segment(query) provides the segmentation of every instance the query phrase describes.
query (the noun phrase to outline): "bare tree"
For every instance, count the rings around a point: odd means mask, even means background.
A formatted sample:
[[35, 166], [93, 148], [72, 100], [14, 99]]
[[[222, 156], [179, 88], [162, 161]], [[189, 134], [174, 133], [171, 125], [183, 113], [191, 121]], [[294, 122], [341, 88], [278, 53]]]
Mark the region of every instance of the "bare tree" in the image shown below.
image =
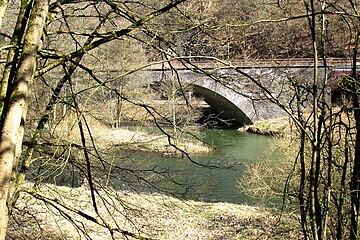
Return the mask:
[[[114, 231], [126, 235], [141, 238], [135, 234], [111, 227], [97, 210], [95, 195], [96, 191], [93, 186], [92, 168], [88, 153], [88, 147], [84, 133], [90, 130], [85, 121], [76, 96], [79, 94], [72, 76], [78, 68], [83, 68], [100, 88], [105, 86], [105, 81], [100, 81], [89, 68], [80, 64], [84, 56], [89, 56], [88, 52], [116, 39], [127, 36], [132, 37], [130, 33], [137, 30], [156, 17], [171, 10], [184, 1], [184, 0], [166, 2], [163, 6], [149, 6], [147, 13], [137, 13], [136, 3], [132, 6], [134, 11], [128, 9], [126, 5], [118, 6], [111, 2], [102, 3], [82, 2], [77, 6], [77, 2], [55, 2], [50, 5], [50, 15], [48, 15], [49, 1], [22, 2], [17, 23], [11, 43], [13, 47], [9, 50], [7, 67], [4, 73], [2, 83], [2, 116], [0, 148], [2, 149], [1, 160], [1, 216], [1, 239], [5, 239], [8, 216], [8, 209], [15, 204], [17, 198], [26, 174], [33, 162], [32, 155], [51, 112], [59, 99], [61, 92], [65, 85], [69, 87], [72, 98], [67, 104], [74, 109], [77, 114], [79, 130], [84, 154], [87, 164], [84, 173], [91, 189], [93, 205], [96, 214], [103, 220], [99, 221], [89, 216], [87, 218], [104, 227], [108, 228], [112, 236]], [[29, 100], [29, 94], [34, 75], [38, 78], [44, 76], [50, 71], [62, 66], [64, 75], [59, 81], [55, 82], [54, 87], [48, 102], [36, 128], [21, 164], [20, 174], [17, 167], [19, 161]], [[62, 41], [66, 39], [73, 44], [57, 45], [58, 49], [50, 49], [55, 46], [52, 42], [53, 38], [49, 37], [50, 32], [43, 30], [47, 19], [47, 29], [58, 31], [57, 35]], [[96, 19], [81, 26], [81, 31], [77, 32], [76, 26], [79, 26], [79, 22], [72, 21], [71, 18], [81, 18]], [[93, 23], [97, 23], [90, 33], [86, 33], [86, 26], [91, 27]], [[50, 204], [57, 204], [43, 197], [42, 199]], [[116, 14], [122, 20], [115, 23]], [[45, 84], [51, 84], [43, 77]], [[103, 28], [106, 24], [110, 24], [107, 28]], [[91, 8], [93, 11], [84, 11]], [[24, 38], [21, 33], [25, 33]], [[84, 129], [84, 123], [87, 129]]]
[[[87, 237], [92, 238], [76, 217], [80, 216], [105, 230], [115, 240], [116, 234], [141, 239], [146, 239], [140, 232], [127, 230], [111, 213], [127, 212], [126, 204], [120, 201], [114, 187], [116, 181], [128, 182], [135, 189], [140, 185], [146, 189], [159, 189], [155, 182], [167, 181], [175, 185], [182, 185], [167, 172], [150, 165], [128, 167], [125, 156], [123, 162], [116, 163], [105, 157], [109, 151], [99, 148], [89, 122], [94, 119], [112, 122], [108, 103], [115, 105], [116, 124], [119, 125], [127, 104], [134, 109], [141, 109], [145, 119], [150, 119], [166, 137], [167, 142], [190, 161], [194, 161], [178, 144], [178, 136], [183, 135], [177, 116], [176, 101], [179, 96], [185, 97], [186, 88], [180, 81], [174, 66], [175, 61], [182, 66], [187, 66], [244, 95], [242, 83], [252, 90], [253, 101], [267, 99], [288, 113], [296, 126], [298, 137], [298, 151], [293, 170], [288, 179], [296, 178], [296, 186], [287, 186], [288, 198], [295, 197], [300, 215], [300, 223], [305, 239], [358, 238], [359, 176], [359, 126], [356, 64], [358, 40], [351, 32], [357, 28], [358, 14], [354, 1], [332, 1], [314, 0], [292, 3], [288, 1], [216, 1], [198, 1], [182, 0], [160, 1], [58, 1], [50, 3], [42, 0], [34, 1], [23, 0], [20, 4], [13, 35], [1, 49], [8, 53], [2, 77], [0, 96], [2, 116], [0, 146], [0, 210], [1, 216], [8, 216], [8, 209], [15, 209], [17, 199], [23, 194], [27, 194], [41, 201], [66, 218]], [[232, 65], [230, 60], [268, 58], [310, 57], [313, 64], [312, 77], [300, 79], [289, 75], [287, 80], [276, 84], [276, 79], [261, 80]], [[24, 187], [26, 176], [32, 176], [34, 185], [70, 168], [83, 178], [81, 183], [89, 188], [91, 214], [65, 203], [67, 197], [55, 192], [53, 196], [36, 191], [36, 187]], [[330, 92], [328, 57], [347, 56], [352, 47], [354, 51], [353, 75], [349, 79], [350, 84], [345, 86], [352, 94], [351, 103], [335, 108], [328, 99]], [[154, 64], [160, 65], [166, 63], [172, 73], [170, 92], [166, 100], [173, 104], [168, 112], [154, 104], [146, 102], [144, 96], [147, 89], [132, 89], [146, 81], [148, 75], [141, 71]], [[239, 81], [222, 77], [201, 67], [200, 61], [205, 59], [232, 71], [239, 77]], [[68, 119], [70, 131], [78, 129], [73, 140], [68, 136], [61, 138], [56, 127], [63, 123]], [[2, 219], [0, 240], [5, 238], [7, 217]], [[0, 1], [0, 23], [6, 6], [8, 1]], [[56, 114], [56, 106], [64, 106], [64, 114]], [[53, 128], [47, 126], [52, 113]], [[26, 146], [24, 153], [20, 155], [22, 143]], [[29, 92], [32, 88], [36, 92], [29, 99]], [[349, 214], [351, 218], [350, 228], [346, 225]], [[345, 43], [339, 35], [344, 36], [350, 41]], [[31, 98], [31, 102], [29, 115], [26, 110]], [[256, 11], [261, 3], [265, 10]], [[30, 117], [25, 129], [26, 114]], [[123, 48], [118, 47], [119, 42], [124, 43]], [[170, 131], [163, 126], [173, 126]], [[171, 194], [171, 188], [163, 190]], [[9, 7], [16, 8], [12, 1]], [[344, 34], [334, 34], [338, 31]], [[285, 98], [283, 94], [291, 95]]]
[[0, 147], [1, 151], [0, 159], [1, 165], [1, 181], [0, 211], [2, 216], [1, 221], [0, 239], [5, 239], [6, 233], [6, 229], [8, 218], [8, 209], [7, 202], [10, 197], [11, 199], [12, 191], [11, 187], [14, 180], [12, 174], [13, 169], [17, 167], [19, 154], [24, 131], [23, 129], [26, 116], [30, 87], [36, 66], [36, 55], [40, 44], [40, 40], [48, 11], [49, 2], [46, 0], [35, 2], [31, 12], [26, 33], [24, 39], [24, 46], [18, 69], [9, 93], [7, 104], [5, 106], [5, 110], [2, 116], [1, 133]]

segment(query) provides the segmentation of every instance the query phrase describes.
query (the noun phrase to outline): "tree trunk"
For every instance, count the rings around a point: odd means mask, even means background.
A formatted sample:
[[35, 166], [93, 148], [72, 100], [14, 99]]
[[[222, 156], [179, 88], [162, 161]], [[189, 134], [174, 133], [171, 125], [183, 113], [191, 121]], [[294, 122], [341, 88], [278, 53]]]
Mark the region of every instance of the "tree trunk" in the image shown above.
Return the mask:
[[2, 21], [5, 15], [5, 12], [7, 8], [8, 4], [8, 0], [0, 0], [0, 31], [2, 26]]
[[15, 157], [15, 153], [17, 146], [17, 142], [22, 140], [23, 129], [26, 115], [30, 85], [33, 78], [36, 64], [36, 55], [39, 47], [44, 25], [48, 11], [49, 4], [48, 0], [35, 0], [32, 8], [28, 26], [25, 36], [23, 51], [15, 79], [5, 105], [1, 127], [0, 146], [0, 233], [0, 240], [5, 239], [8, 220], [8, 211], [7, 200], [11, 198], [10, 188], [12, 179], [11, 178], [12, 169], [17, 165]]
[[[8, 92], [9, 84], [10, 86], [16, 74], [15, 72], [18, 64], [19, 59], [20, 49], [14, 47], [9, 50], [7, 57], [6, 65], [4, 70], [2, 76], [0, 87], [0, 114], [1, 116]], [[26, 29], [27, 23], [29, 16], [31, 7], [30, 4], [30, 0], [22, 0], [20, 9], [18, 15], [17, 21], [14, 30], [10, 43], [10, 45], [15, 46], [20, 46], [23, 44], [22, 40]]]
[[354, 113], [356, 128], [355, 148], [354, 165], [352, 170], [351, 185], [350, 183], [351, 193], [351, 218], [350, 239], [354, 240], [358, 239], [359, 229], [358, 230], [359, 221], [360, 199], [360, 108], [359, 98], [358, 87], [359, 89], [358, 82], [356, 71], [358, 50], [360, 39], [360, 32], [358, 32], [357, 38], [354, 50], [353, 61], [353, 70], [352, 75], [354, 87], [353, 85], [353, 99]]

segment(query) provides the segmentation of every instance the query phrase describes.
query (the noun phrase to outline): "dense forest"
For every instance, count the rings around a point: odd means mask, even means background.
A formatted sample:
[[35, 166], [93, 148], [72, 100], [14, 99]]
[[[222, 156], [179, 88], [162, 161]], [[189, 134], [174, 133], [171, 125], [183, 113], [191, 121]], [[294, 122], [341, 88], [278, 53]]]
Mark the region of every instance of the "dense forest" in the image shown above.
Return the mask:
[[[185, 3], [186, 9], [182, 10], [181, 15], [176, 18], [168, 19], [164, 15], [164, 24], [160, 26], [165, 27], [164, 31], [172, 33], [170, 40], [182, 55], [216, 56], [222, 59], [245, 60], [281, 58], [312, 58], [312, 36], [308, 28], [308, 20], [305, 16], [309, 13], [310, 9], [304, 6], [304, 2], [298, 1], [230, 1], [202, 1]], [[342, 58], [348, 58], [352, 56], [352, 50], [356, 35], [356, 30], [359, 24], [356, 18], [348, 18], [341, 14], [351, 7], [351, 3], [346, 1], [327, 2], [323, 9], [332, 15], [326, 19], [326, 32], [323, 40], [330, 46], [323, 50], [327, 57]], [[321, 8], [320, 3], [315, 3], [317, 8]], [[160, 29], [157, 25], [155, 29]]]
[[[181, 194], [159, 184], [164, 181], [188, 190], [183, 182], [178, 182], [170, 172], [151, 165], [137, 164], [134, 156], [139, 151], [149, 155], [156, 150], [166, 156], [174, 156], [180, 161], [188, 161], [196, 167], [212, 169], [224, 167], [198, 163], [192, 157], [193, 151], [212, 151], [211, 146], [201, 143], [201, 126], [197, 121], [204, 113], [198, 109], [204, 104], [200, 98], [192, 104], [191, 97], [192, 83], [184, 84], [180, 81], [177, 66], [209, 77], [219, 84], [254, 101], [266, 101], [283, 110], [291, 129], [282, 138], [291, 152], [281, 167], [287, 171], [274, 172], [266, 186], [274, 195], [281, 196], [281, 214], [296, 219], [291, 231], [284, 231], [273, 237], [280, 239], [289, 238], [294, 230], [298, 239], [359, 239], [360, 183], [360, 113], [359, 76], [357, 68], [360, 27], [359, 3], [354, 0], [255, 0], [251, 1], [239, 0], [101, 0], [0, 0], [0, 69], [1, 73], [0, 96], [0, 239], [71, 239], [59, 223], [68, 223], [79, 239], [172, 239], [159, 227], [148, 223], [144, 215], [156, 216], [165, 211], [147, 209], [141, 192], [152, 193], [152, 199], [160, 204], [166, 200], [156, 198], [157, 194], [181, 198]], [[282, 72], [283, 78], [251, 74], [231, 64], [235, 62], [249, 62], [255, 64], [266, 60], [277, 71]], [[307, 61], [310, 70], [307, 75], [292, 75], [290, 70], [277, 69], [277, 63], [289, 60]], [[348, 64], [347, 73], [332, 80], [333, 66], [329, 64], [334, 58]], [[151, 82], [151, 67], [167, 69], [159, 81]], [[232, 76], [223, 76], [203, 66], [204, 62], [219, 69], [232, 70]], [[133, 132], [121, 128], [128, 122], [141, 126]], [[158, 130], [147, 135], [142, 131], [142, 126], [152, 126]], [[329, 100], [334, 89], [341, 93], [336, 103]], [[255, 185], [264, 182], [265, 174], [260, 174]], [[238, 85], [245, 86], [253, 92], [245, 94]], [[59, 178], [66, 179], [66, 187], [59, 186]], [[57, 218], [51, 229], [46, 220]], [[172, 217], [177, 214], [168, 209], [165, 213]], [[235, 232], [231, 237], [242, 237], [241, 232]], [[193, 233], [193, 239], [199, 239], [200, 233]]]

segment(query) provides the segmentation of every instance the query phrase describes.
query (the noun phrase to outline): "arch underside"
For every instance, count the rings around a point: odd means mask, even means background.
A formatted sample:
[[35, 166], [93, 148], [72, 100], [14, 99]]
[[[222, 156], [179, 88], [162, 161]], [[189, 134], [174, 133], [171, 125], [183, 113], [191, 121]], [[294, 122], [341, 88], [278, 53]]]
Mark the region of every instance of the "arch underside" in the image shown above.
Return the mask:
[[238, 128], [247, 125], [252, 124], [252, 122], [248, 116], [237, 106], [226, 98], [210, 89], [197, 85], [193, 85], [193, 90], [195, 95], [204, 99], [204, 100], [215, 112], [216, 117], [220, 119], [222, 122], [226, 124], [228, 128]]

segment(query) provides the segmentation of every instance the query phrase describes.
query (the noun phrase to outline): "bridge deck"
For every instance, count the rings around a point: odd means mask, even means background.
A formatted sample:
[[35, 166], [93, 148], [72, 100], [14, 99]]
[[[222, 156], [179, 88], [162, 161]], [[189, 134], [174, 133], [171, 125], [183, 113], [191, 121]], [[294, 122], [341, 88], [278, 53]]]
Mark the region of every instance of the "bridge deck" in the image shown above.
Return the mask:
[[[243, 61], [238, 60], [234, 61], [222, 62], [214, 60], [212, 61], [194, 61], [188, 62], [177, 60], [171, 61], [170, 63], [166, 62], [160, 64], [157, 63], [148, 67], [144, 70], [159, 71], [173, 69], [179, 70], [200, 68], [203, 69], [212, 69], [228, 67], [233, 67], [246, 69], [247, 68], [308, 68], [314, 66], [314, 62], [313, 59], [298, 59], [294, 58], [292, 59], [259, 59]], [[352, 59], [329, 58], [326, 62], [327, 66], [332, 67], [340, 65], [347, 66], [352, 66]], [[318, 64], [319, 67], [324, 67], [324, 63], [321, 59]]]

